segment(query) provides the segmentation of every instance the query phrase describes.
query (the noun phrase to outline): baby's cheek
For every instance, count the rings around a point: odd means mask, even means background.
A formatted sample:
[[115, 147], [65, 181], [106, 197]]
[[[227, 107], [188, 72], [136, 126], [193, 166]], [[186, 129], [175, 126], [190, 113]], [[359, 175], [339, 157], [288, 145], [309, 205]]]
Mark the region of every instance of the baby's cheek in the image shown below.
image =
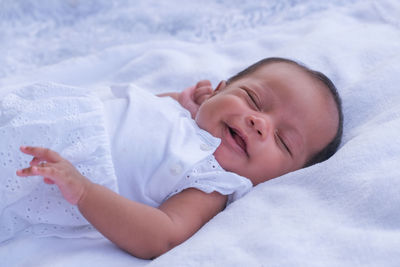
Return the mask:
[[267, 181], [282, 175], [288, 172], [290, 168], [290, 165], [280, 151], [279, 151], [273, 147], [268, 148], [260, 146], [260, 153], [252, 158], [252, 161], [248, 163], [247, 169], [249, 172], [251, 177], [253, 177], [252, 182], [256, 184]]
[[200, 128], [209, 132], [212, 130], [214, 121], [216, 118], [215, 113], [212, 108], [213, 107], [209, 107], [209, 105], [205, 103], [203, 103], [199, 108], [196, 115], [195, 120], [195, 121]]

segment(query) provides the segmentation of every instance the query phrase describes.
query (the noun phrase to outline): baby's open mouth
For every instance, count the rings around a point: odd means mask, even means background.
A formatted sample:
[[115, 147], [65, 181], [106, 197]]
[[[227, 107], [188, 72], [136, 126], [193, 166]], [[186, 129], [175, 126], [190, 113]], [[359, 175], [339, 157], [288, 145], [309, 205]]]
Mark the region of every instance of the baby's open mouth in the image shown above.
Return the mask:
[[229, 129], [229, 131], [233, 139], [240, 148], [248, 155], [247, 150], [247, 145], [245, 141], [238, 131], [230, 127], [228, 127]]

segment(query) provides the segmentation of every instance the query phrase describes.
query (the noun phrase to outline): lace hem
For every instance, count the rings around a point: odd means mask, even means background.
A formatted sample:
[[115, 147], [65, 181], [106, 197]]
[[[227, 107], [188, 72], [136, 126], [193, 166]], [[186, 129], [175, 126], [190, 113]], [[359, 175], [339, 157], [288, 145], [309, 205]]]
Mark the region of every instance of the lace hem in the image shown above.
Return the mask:
[[175, 189], [166, 199], [188, 188], [196, 188], [206, 193], [210, 193], [214, 191], [221, 193], [223, 195], [228, 195], [228, 204], [229, 204], [245, 195], [252, 188], [252, 184], [250, 180], [234, 173], [225, 171], [218, 163], [213, 155], [211, 154], [193, 167], [190, 171], [186, 172], [181, 182], [177, 185]]
[[56, 185], [46, 185], [40, 177], [31, 177], [23, 180], [15, 174], [16, 170], [28, 166], [31, 157], [23, 154], [19, 151], [19, 145], [27, 145], [47, 147], [56, 151], [69, 160], [84, 175], [94, 182], [104, 185], [116, 191], [117, 185], [108, 142], [103, 120], [102, 103], [95, 97], [83, 89], [47, 83], [33, 85], [22, 88], [7, 95], [0, 102], [0, 138], [4, 141], [0, 142], [0, 163], [2, 167], [2, 174], [0, 178], [0, 242], [19, 234], [32, 234], [42, 236], [54, 235], [61, 236], [93, 236], [93, 229], [76, 208], [64, 200]]

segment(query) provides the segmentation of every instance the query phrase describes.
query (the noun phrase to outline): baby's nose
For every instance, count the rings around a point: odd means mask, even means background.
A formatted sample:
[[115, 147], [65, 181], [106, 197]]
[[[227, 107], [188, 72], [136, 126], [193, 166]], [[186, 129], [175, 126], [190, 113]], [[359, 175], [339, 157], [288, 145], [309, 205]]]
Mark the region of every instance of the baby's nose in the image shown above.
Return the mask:
[[267, 138], [268, 130], [270, 127], [269, 123], [268, 123], [266, 118], [263, 118], [260, 116], [249, 115], [247, 119], [247, 124], [255, 131], [257, 135], [263, 139]]

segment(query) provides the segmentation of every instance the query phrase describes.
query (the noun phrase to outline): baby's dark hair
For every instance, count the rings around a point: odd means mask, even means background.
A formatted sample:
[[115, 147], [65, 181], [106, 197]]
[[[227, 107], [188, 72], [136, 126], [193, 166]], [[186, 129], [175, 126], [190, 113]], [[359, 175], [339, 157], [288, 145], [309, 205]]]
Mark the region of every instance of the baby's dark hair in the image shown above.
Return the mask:
[[328, 159], [336, 152], [341, 142], [342, 137], [343, 133], [343, 116], [341, 99], [337, 90], [337, 89], [333, 83], [327, 76], [322, 73], [318, 71], [313, 70], [302, 64], [293, 60], [285, 58], [275, 57], [268, 57], [270, 58], [265, 58], [257, 62], [240, 72], [228, 79], [226, 83], [228, 84], [241, 78], [252, 73], [261, 67], [271, 63], [277, 63], [282, 62], [292, 64], [298, 67], [303, 70], [314, 78], [318, 79], [320, 81], [328, 88], [332, 95], [336, 105], [338, 111], [339, 123], [337, 131], [334, 137], [329, 144], [324, 147], [324, 148], [310, 157], [304, 166], [305, 167], [310, 166]]

